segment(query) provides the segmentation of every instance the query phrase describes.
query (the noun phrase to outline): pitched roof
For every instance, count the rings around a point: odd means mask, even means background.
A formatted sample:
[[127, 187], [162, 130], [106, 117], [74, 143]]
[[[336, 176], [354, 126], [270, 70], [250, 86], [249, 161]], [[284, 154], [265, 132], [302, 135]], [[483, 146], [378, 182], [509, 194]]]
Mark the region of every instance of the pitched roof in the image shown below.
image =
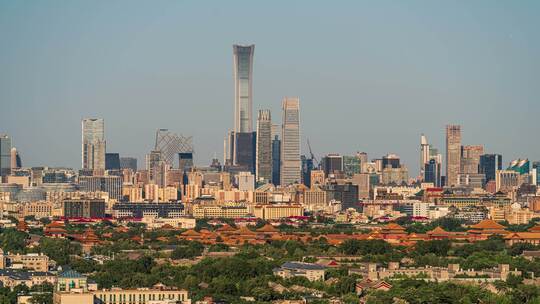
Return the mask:
[[275, 227], [270, 224], [265, 224], [264, 226], [256, 230], [258, 232], [279, 232]]
[[236, 230], [228, 224], [225, 224], [223, 225], [219, 228], [216, 230], [219, 232], [232, 232]]
[[540, 232], [540, 224], [539, 226], [538, 224], [528, 229], [529, 232]]
[[256, 234], [256, 233], [248, 229], [248, 228], [244, 226], [242, 227], [241, 228], [237, 230], [237, 234], [244, 235], [252, 235]]
[[383, 228], [386, 230], [404, 230], [406, 229], [398, 224], [394, 223], [389, 223]]
[[448, 235], [449, 233], [441, 227], [439, 226], [438, 226], [432, 230], [427, 232], [428, 235], [433, 235], [431, 234], [440, 235]]
[[502, 229], [504, 230], [505, 228], [506, 227], [498, 223], [493, 220], [489, 219], [485, 219], [480, 222], [476, 224], [471, 226], [470, 228], [475, 229], [495, 229], [499, 230]]
[[186, 236], [199, 236], [200, 234], [200, 233], [192, 229], [190, 229], [182, 233], [181, 234], [181, 235]]

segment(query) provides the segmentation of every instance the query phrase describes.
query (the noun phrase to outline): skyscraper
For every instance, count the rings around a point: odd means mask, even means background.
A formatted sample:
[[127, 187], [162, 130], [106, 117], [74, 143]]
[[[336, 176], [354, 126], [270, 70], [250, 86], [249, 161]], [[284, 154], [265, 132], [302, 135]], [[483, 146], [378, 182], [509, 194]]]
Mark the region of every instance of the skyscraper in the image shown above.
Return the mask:
[[270, 110], [260, 110], [258, 113], [256, 137], [256, 180], [259, 181], [263, 180], [268, 183], [272, 180], [272, 126]]
[[458, 174], [460, 173], [461, 163], [461, 126], [457, 125], [447, 125], [446, 128], [446, 185], [448, 186], [457, 185]]
[[421, 135], [420, 156], [420, 176], [424, 176], [425, 165], [429, 162], [430, 158], [430, 146], [427, 141], [427, 139], [424, 134]]
[[105, 156], [105, 169], [108, 170], [120, 170], [121, 166], [120, 165], [120, 158], [119, 153], [106, 153]]
[[428, 183], [433, 183], [435, 187], [440, 187], [441, 185], [441, 177], [440, 170], [441, 164], [437, 162], [436, 158], [431, 158], [424, 166], [424, 181]]
[[475, 174], [479, 173], [479, 169], [480, 157], [484, 153], [484, 149], [482, 145], [468, 145], [462, 146], [461, 163], [461, 173], [471, 174]]
[[20, 158], [17, 150], [14, 146], [11, 150], [10, 161], [11, 165], [10, 165], [12, 170], [15, 169], [22, 167], [19, 165], [20, 161]]
[[252, 123], [252, 79], [253, 67], [254, 45], [233, 45], [235, 95], [235, 133], [251, 133], [253, 128]]
[[120, 165], [121, 169], [130, 169], [134, 171], [132, 172], [136, 172], [137, 170], [137, 159], [132, 157], [121, 157], [120, 160]]
[[281, 185], [288, 185], [302, 181], [301, 180], [300, 140], [299, 119], [299, 98], [295, 97], [285, 97], [282, 102], [283, 116], [281, 152]]
[[281, 138], [279, 125], [272, 125], [272, 184], [276, 185], [280, 185], [280, 179], [281, 173], [280, 175], [281, 157]]
[[0, 134], [0, 182], [2, 181], [2, 177], [4, 177], [10, 174], [11, 172], [11, 147], [12, 149], [11, 138], [6, 134]]
[[82, 169], [99, 170], [105, 170], [105, 158], [106, 144], [104, 136], [104, 120], [95, 118], [87, 118], [82, 120]]

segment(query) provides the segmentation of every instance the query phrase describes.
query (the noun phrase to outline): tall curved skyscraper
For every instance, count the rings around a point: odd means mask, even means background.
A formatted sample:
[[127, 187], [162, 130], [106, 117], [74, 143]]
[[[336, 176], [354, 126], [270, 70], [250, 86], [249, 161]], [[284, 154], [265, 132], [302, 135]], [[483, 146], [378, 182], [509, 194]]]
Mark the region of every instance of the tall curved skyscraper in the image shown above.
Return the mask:
[[249, 133], [253, 131], [252, 106], [252, 85], [253, 63], [253, 58], [255, 45], [233, 45], [234, 59], [234, 71], [235, 93], [235, 116], [234, 131], [237, 133]]

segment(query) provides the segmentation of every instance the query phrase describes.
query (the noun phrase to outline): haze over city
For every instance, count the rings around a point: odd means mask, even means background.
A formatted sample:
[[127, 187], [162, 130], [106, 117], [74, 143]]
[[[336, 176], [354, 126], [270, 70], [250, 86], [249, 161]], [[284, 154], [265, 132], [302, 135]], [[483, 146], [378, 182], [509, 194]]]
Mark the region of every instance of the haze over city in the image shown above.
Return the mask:
[[1, 1], [0, 6], [0, 34], [3, 46], [0, 50], [0, 131], [10, 134], [26, 166], [47, 165], [80, 168], [81, 118], [104, 117], [107, 150], [135, 157], [143, 164], [145, 154], [152, 149], [156, 130], [163, 127], [193, 138], [196, 164], [207, 165], [215, 154], [221, 161], [225, 132], [233, 127], [234, 98], [232, 44], [255, 44], [253, 72], [253, 114], [256, 119], [257, 109], [270, 109], [276, 122], [281, 122], [280, 108], [283, 96], [298, 96], [300, 100], [300, 126], [302, 154], [308, 154], [306, 139], [310, 139], [314, 152], [319, 158], [328, 153], [352, 154], [361, 150], [373, 157], [395, 152], [409, 168], [411, 177], [417, 175], [419, 137], [422, 132], [435, 147], [444, 150], [445, 124], [461, 124], [464, 144], [484, 144], [486, 153], [502, 153], [505, 165], [515, 158], [540, 159], [540, 144], [537, 140], [540, 86], [540, 65], [536, 55], [540, 53], [539, 19], [540, 3], [533, 1], [513, 2], [491, 1], [433, 3], [425, 1], [399, 2], [348, 2], [339, 4], [309, 1], [255, 3], [247, 1], [219, 2], [145, 2], [141, 1], [53, 2]]

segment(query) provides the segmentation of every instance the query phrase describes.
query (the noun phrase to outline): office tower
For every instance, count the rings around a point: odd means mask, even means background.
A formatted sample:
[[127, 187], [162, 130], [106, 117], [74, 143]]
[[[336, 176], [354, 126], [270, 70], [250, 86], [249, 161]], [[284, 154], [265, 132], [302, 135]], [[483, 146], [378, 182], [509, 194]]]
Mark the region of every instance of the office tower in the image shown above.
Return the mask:
[[120, 170], [121, 166], [120, 165], [120, 158], [119, 153], [106, 153], [105, 156], [105, 169], [108, 170]]
[[10, 165], [11, 169], [15, 169], [18, 168], [17, 165], [17, 149], [14, 147], [12, 147], [10, 153]]
[[407, 183], [409, 177], [408, 173], [408, 169], [403, 165], [397, 168], [391, 167], [391, 165], [387, 165], [382, 171], [381, 178], [381, 183], [387, 185], [393, 185], [391, 184], [400, 185], [406, 183]]
[[343, 170], [343, 158], [341, 155], [337, 154], [329, 154], [324, 157], [323, 158], [321, 162], [322, 164], [322, 168], [324, 171], [326, 176], [330, 175], [331, 174], [338, 174], [342, 172]]
[[353, 177], [353, 175], [360, 173], [360, 158], [358, 158], [358, 155], [344, 155], [343, 158], [343, 172], [345, 175], [345, 177], [349, 178]]
[[194, 165], [193, 160], [193, 153], [189, 152], [187, 153], [178, 153], [179, 159], [179, 167], [180, 171], [185, 172], [190, 172], [192, 169]]
[[498, 154], [485, 154], [480, 156], [479, 169], [479, 173], [484, 174], [485, 176], [486, 183], [490, 181], [495, 180], [497, 170], [502, 170], [502, 155]]
[[11, 147], [12, 149], [11, 142], [11, 138], [6, 134], [0, 134], [0, 183], [2, 180], [2, 178], [10, 174], [11, 172]]
[[382, 169], [389, 168], [387, 167], [394, 168], [400, 168], [400, 158], [398, 155], [394, 154], [388, 154], [385, 156], [383, 156], [382, 161]]
[[538, 161], [534, 161], [532, 164], [531, 174], [532, 178], [532, 184], [537, 186], [540, 185], [540, 162]]
[[441, 187], [441, 163], [437, 162], [436, 158], [432, 158], [428, 160], [428, 161], [424, 166], [424, 175], [423, 177], [425, 182], [429, 183], [433, 183], [435, 187]]
[[261, 110], [258, 112], [256, 136], [256, 178], [257, 182], [261, 181], [268, 182], [272, 181], [272, 127], [270, 110]]
[[252, 127], [252, 79], [253, 67], [254, 45], [249, 45], [245, 46], [241, 45], [233, 45], [234, 74], [235, 94], [235, 126], [234, 131], [237, 133], [249, 133], [253, 132]]
[[314, 168], [313, 158], [308, 158], [304, 155], [301, 156], [302, 175], [301, 173], [302, 179], [301, 183], [308, 187], [311, 187], [311, 173]]
[[172, 168], [174, 164], [174, 158], [180, 153], [189, 153], [193, 154], [193, 150], [192, 137], [187, 137], [172, 132], [167, 129], [158, 129], [156, 132], [154, 151], [159, 151], [161, 154], [161, 160], [165, 161]]
[[240, 168], [244, 171], [248, 171], [255, 174], [256, 162], [256, 132], [252, 132], [250, 133], [235, 133], [235, 142], [234, 146], [235, 150], [234, 161], [234, 165]]
[[357, 155], [358, 160], [359, 158], [360, 166], [360, 173], [365, 173], [362, 170], [363, 164], [368, 163], [368, 154], [365, 152], [358, 152]]
[[130, 169], [134, 172], [136, 172], [138, 167], [137, 166], [137, 159], [132, 157], [121, 157], [120, 160], [120, 168], [123, 169]]
[[460, 172], [461, 164], [461, 126], [457, 125], [447, 125], [446, 128], [446, 186], [452, 186], [457, 184], [457, 179]]
[[287, 97], [283, 99], [282, 107], [283, 109], [282, 141], [281, 148], [281, 185], [288, 185], [300, 182], [301, 180], [300, 141], [299, 118], [299, 98], [296, 97], [292, 98]]
[[468, 145], [462, 146], [461, 163], [461, 169], [460, 173], [471, 174], [479, 174], [480, 155], [484, 154], [484, 149], [482, 145]]
[[159, 151], [155, 151], [155, 150], [150, 152], [150, 153], [146, 155], [146, 169], [148, 172], [148, 179], [150, 183], [152, 183], [156, 184], [157, 182], [158, 177], [157, 177], [159, 169], [159, 164], [162, 159], [161, 158], [161, 152]]
[[421, 135], [420, 156], [420, 173], [422, 177], [424, 175], [425, 165], [429, 162], [430, 158], [430, 145], [428, 144], [426, 136], [423, 134]]
[[276, 185], [280, 185], [280, 180], [281, 172], [280, 174], [281, 164], [281, 125], [277, 124], [272, 124], [272, 184]]
[[95, 118], [87, 118], [82, 120], [82, 168], [92, 170], [105, 170], [105, 159], [106, 143], [104, 133], [104, 120]]

